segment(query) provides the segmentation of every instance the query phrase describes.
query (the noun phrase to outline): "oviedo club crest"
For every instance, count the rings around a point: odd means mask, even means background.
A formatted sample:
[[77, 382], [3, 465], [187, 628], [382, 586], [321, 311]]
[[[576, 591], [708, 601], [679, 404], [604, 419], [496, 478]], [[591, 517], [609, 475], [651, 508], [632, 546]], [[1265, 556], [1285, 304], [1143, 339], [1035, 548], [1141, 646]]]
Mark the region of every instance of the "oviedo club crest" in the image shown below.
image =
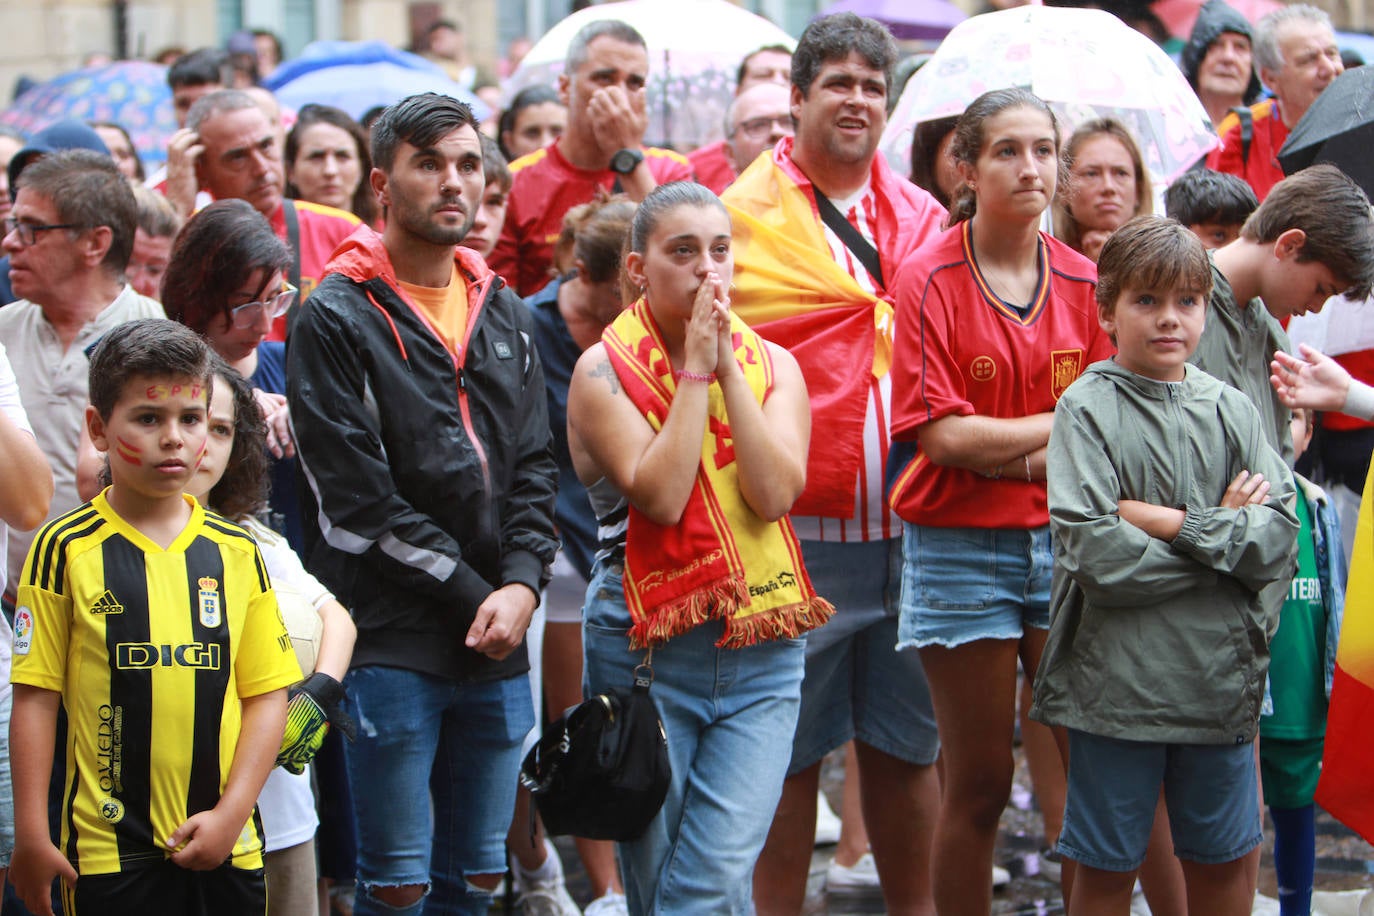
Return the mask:
[[203, 577], [198, 580], [199, 590], [198, 594], [199, 620], [200, 624], [207, 628], [219, 628], [221, 620], [221, 609], [217, 580], [210, 577]]

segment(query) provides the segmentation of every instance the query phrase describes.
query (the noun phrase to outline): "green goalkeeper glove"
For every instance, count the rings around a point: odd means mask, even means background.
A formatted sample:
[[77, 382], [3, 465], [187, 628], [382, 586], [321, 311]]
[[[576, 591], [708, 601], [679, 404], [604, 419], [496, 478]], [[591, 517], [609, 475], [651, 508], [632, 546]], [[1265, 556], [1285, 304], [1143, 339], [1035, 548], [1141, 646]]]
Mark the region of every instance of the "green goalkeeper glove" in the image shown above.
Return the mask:
[[286, 725], [276, 764], [295, 774], [300, 774], [317, 753], [325, 738], [330, 724], [340, 729], [352, 741], [356, 736], [356, 725], [341, 706], [345, 691], [340, 683], [325, 673], [317, 672], [290, 689]]

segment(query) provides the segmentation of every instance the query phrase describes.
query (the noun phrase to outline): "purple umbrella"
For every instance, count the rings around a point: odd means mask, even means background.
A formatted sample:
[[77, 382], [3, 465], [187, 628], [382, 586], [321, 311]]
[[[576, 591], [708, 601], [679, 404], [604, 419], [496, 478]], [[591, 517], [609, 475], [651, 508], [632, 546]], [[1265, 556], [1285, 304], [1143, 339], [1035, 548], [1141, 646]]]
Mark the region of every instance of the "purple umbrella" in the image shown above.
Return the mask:
[[897, 40], [939, 41], [956, 25], [967, 18], [965, 13], [948, 0], [839, 0], [822, 10], [819, 16], [848, 12], [878, 21], [887, 27]]

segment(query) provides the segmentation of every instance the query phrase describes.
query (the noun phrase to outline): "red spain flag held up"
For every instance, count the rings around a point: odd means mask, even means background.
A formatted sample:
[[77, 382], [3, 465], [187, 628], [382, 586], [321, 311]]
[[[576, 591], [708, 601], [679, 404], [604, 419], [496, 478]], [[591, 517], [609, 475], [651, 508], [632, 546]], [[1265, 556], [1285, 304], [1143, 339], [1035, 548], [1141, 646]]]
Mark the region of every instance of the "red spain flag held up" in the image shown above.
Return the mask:
[[1315, 797], [1317, 803], [1368, 841], [1374, 842], [1374, 713], [1374, 472], [1364, 487], [1346, 594], [1346, 603], [1329, 708], [1322, 771]]

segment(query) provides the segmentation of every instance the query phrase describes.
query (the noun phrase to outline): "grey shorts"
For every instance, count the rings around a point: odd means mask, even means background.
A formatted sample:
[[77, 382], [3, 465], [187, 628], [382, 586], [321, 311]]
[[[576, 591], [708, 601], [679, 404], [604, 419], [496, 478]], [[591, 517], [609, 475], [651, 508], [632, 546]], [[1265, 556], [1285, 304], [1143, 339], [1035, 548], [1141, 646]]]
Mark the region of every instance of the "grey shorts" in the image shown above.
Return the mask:
[[883, 541], [841, 543], [802, 541], [803, 557], [816, 592], [833, 603], [837, 614], [823, 626], [808, 633], [800, 712], [788, 775], [802, 771], [853, 738], [901, 760], [920, 765], [932, 764], [939, 751], [938, 732], [928, 685], [916, 651], [897, 651], [898, 610], [902, 565], [900, 538]]

